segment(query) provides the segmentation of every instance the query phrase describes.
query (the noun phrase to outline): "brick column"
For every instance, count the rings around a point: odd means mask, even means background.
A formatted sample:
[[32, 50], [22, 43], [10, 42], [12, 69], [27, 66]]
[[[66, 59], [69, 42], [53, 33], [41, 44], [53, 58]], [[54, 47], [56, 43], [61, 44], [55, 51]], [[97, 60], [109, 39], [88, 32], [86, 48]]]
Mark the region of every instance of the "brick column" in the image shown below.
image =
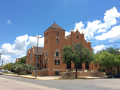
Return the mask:
[[82, 69], [85, 70], [85, 63], [82, 63]]
[[74, 63], [71, 63], [71, 69], [74, 70]]

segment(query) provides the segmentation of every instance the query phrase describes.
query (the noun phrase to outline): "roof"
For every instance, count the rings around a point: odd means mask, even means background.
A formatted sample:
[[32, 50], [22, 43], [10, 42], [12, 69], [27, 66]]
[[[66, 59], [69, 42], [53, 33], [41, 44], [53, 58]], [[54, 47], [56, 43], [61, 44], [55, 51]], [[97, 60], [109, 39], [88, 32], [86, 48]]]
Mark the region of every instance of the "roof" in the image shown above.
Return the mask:
[[54, 22], [55, 23], [51, 25], [47, 30], [50, 28], [60, 30], [66, 31]]
[[67, 39], [71, 37], [71, 33], [70, 35], [66, 36], [66, 40]]
[[[43, 55], [44, 52], [44, 48], [42, 47], [38, 47], [38, 55]], [[36, 56], [37, 54], [37, 47], [33, 47], [35, 54]]]

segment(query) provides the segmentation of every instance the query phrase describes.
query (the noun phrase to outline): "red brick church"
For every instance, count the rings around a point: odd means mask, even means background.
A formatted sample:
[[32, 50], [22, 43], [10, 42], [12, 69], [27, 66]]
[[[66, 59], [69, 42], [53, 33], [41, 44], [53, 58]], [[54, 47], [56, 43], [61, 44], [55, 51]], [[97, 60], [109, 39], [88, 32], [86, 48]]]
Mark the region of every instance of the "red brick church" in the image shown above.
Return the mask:
[[[71, 34], [67, 36], [65, 36], [65, 30], [59, 26], [54, 22], [54, 24], [53, 24], [45, 31], [44, 32], [44, 47], [39, 47], [38, 52], [39, 52], [38, 55], [38, 63], [37, 61], [38, 73], [37, 71], [38, 76], [54, 76], [58, 73], [60, 74], [62, 72], [66, 71], [66, 69], [69, 70], [73, 70], [75, 69], [75, 65], [72, 63], [67, 65], [63, 63], [62, 58], [62, 48], [65, 46], [71, 46], [71, 44], [79, 44], [81, 40], [82, 43], [83, 41], [84, 47], [85, 47], [89, 49], [91, 50], [89, 51], [93, 51], [93, 49], [91, 47], [91, 42], [89, 41], [87, 42], [84, 38], [84, 33], [81, 33], [77, 30], [75, 33], [72, 29], [71, 32]], [[35, 66], [36, 66], [37, 48], [32, 46], [30, 50], [29, 48], [27, 52], [26, 62], [27, 64], [31, 64]], [[88, 64], [83, 63], [79, 63], [78, 68], [78, 70], [97, 70], [99, 67], [99, 65], [91, 64], [91, 63], [87, 65]], [[32, 75], [35, 75], [35, 72], [33, 71]]]

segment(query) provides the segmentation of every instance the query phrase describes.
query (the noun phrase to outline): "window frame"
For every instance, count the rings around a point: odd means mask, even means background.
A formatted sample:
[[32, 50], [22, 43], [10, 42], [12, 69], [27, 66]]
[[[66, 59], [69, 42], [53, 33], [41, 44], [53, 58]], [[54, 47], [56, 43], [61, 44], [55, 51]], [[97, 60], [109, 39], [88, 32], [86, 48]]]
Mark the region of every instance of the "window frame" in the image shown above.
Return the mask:
[[77, 39], [79, 39], [79, 35], [77, 35]]
[[56, 41], [57, 45], [59, 42], [59, 38], [57, 38]]
[[57, 64], [57, 59], [55, 59], [55, 65], [57, 65], [56, 62]]
[[56, 51], [56, 57], [59, 57], [59, 53], [60, 52]]

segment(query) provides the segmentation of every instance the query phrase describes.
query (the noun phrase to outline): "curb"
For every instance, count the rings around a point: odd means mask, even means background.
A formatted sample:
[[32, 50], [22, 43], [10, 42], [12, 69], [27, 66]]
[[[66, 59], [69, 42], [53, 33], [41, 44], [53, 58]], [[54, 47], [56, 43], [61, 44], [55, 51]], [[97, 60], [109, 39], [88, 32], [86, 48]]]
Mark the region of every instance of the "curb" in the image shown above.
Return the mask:
[[[39, 78], [31, 77], [26, 77], [22, 76], [14, 75], [3, 74], [3, 75], [16, 77], [26, 78], [33, 79], [37, 79]], [[39, 80], [41, 80], [40, 78]]]

